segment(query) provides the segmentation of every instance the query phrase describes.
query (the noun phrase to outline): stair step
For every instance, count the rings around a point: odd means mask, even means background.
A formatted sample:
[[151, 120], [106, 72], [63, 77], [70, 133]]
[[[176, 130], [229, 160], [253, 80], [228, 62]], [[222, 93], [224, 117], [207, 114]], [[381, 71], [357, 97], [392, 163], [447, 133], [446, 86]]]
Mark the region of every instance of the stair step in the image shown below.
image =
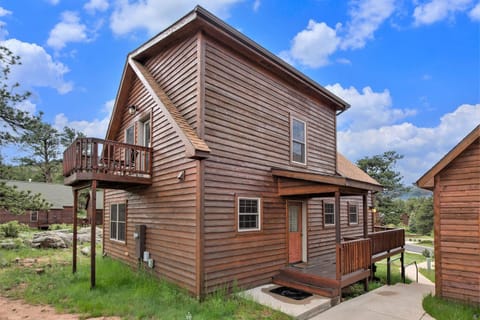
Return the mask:
[[308, 283], [305, 283], [281, 274], [279, 274], [273, 278], [273, 283], [280, 285], [289, 287], [311, 293], [326, 297], [333, 298], [338, 296], [339, 292], [337, 288], [333, 288], [313, 285]]

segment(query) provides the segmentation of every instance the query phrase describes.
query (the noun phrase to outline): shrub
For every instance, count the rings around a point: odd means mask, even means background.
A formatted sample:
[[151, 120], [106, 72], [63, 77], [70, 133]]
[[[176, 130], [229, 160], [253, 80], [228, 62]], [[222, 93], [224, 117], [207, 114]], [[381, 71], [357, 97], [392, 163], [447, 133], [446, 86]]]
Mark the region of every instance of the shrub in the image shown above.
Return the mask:
[[21, 224], [17, 221], [11, 221], [4, 224], [0, 225], [0, 232], [2, 232], [5, 236], [6, 237], [17, 238], [20, 232], [24, 231], [29, 229], [29, 227], [23, 224]]
[[422, 253], [423, 256], [427, 258], [430, 258], [432, 254], [430, 250], [428, 249], [424, 249]]

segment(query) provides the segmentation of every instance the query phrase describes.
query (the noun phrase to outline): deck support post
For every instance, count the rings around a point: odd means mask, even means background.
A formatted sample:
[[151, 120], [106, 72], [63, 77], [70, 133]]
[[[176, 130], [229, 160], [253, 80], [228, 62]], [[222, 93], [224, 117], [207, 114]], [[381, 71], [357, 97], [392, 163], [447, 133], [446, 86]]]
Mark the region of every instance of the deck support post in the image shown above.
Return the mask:
[[341, 224], [340, 213], [340, 191], [335, 191], [335, 213], [336, 247], [337, 247], [336, 254], [336, 275], [338, 283], [338, 300], [340, 303], [342, 294], [341, 280], [343, 273], [342, 267], [343, 261], [342, 263], [341, 240], [341, 227], [340, 222]]
[[91, 261], [91, 272], [90, 279], [91, 284], [90, 286], [92, 290], [95, 287], [96, 279], [95, 275], [96, 271], [96, 264], [95, 266], [96, 258], [96, 191], [97, 181], [93, 179], [91, 187], [91, 208], [90, 206], [91, 213], [90, 218], [91, 216], [91, 251], [90, 249], [91, 257], [90, 255]]
[[390, 285], [391, 283], [391, 269], [390, 260], [391, 260], [390, 256], [388, 257], [387, 258], [387, 285]]
[[77, 224], [78, 216], [77, 218], [78, 204], [78, 190], [74, 188], [73, 193], [73, 226], [72, 247], [72, 273], [76, 273], [77, 269]]
[[405, 282], [405, 274], [404, 257], [404, 253], [402, 250], [400, 258], [401, 264], [401, 277], [404, 284]]

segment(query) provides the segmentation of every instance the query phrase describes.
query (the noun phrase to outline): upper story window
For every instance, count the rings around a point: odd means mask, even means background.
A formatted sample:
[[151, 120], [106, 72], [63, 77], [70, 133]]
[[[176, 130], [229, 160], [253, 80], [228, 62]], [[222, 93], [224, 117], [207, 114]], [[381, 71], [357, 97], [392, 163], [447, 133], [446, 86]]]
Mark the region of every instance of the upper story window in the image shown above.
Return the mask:
[[291, 124], [291, 158], [292, 162], [302, 164], [306, 164], [306, 122], [292, 117]]
[[130, 144], [135, 144], [134, 126], [133, 125], [129, 127], [125, 130], [125, 143]]
[[357, 205], [355, 205], [349, 204], [348, 207], [349, 220], [349, 224], [358, 224], [358, 210]]
[[331, 225], [335, 225], [335, 207], [334, 203], [325, 202], [324, 205], [324, 225], [326, 226]]
[[260, 230], [261, 208], [261, 198], [238, 197], [238, 231], [256, 231]]

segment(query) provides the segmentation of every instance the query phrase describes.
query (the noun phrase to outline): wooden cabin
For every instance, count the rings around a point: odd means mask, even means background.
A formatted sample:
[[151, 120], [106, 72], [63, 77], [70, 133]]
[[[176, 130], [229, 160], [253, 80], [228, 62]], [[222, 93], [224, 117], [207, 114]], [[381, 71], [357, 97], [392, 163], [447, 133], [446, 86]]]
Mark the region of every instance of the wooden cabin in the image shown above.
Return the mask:
[[242, 288], [249, 288], [272, 281], [337, 298], [342, 287], [369, 277], [372, 256], [403, 248], [403, 230], [386, 230], [374, 232], [372, 209], [372, 194], [383, 189], [378, 183], [337, 152], [336, 133], [336, 116], [349, 108], [347, 103], [201, 7], [197, 8], [131, 53], [127, 58], [106, 139], [86, 138], [75, 141], [64, 153], [64, 182], [77, 190], [90, 186], [105, 188], [104, 250], [107, 255], [134, 265], [142, 263], [145, 250], [155, 273], [185, 288], [198, 297], [235, 283]]
[[436, 295], [447, 299], [458, 300], [473, 304], [480, 305], [480, 124], [418, 180], [417, 185], [422, 188], [434, 191], [434, 229], [435, 279]]
[[8, 187], [15, 187], [20, 191], [30, 192], [33, 194], [40, 194], [52, 207], [48, 210], [28, 210], [23, 214], [20, 215], [12, 213], [6, 210], [0, 210], [0, 224], [1, 224], [11, 221], [17, 221], [20, 223], [25, 224], [32, 228], [46, 229], [53, 224], [73, 224], [73, 213], [72, 206], [73, 198], [71, 188], [58, 184], [38, 182], [14, 181], [5, 181]]

